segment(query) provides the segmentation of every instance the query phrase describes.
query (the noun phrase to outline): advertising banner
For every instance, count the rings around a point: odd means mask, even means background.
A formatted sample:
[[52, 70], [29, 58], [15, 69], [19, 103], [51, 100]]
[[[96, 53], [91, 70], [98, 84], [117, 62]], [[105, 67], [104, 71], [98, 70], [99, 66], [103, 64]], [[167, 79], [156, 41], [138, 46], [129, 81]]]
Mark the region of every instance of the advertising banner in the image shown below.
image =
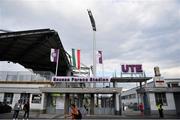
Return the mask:
[[167, 87], [167, 84], [165, 82], [163, 77], [157, 76], [153, 78], [155, 85], [155, 87]]

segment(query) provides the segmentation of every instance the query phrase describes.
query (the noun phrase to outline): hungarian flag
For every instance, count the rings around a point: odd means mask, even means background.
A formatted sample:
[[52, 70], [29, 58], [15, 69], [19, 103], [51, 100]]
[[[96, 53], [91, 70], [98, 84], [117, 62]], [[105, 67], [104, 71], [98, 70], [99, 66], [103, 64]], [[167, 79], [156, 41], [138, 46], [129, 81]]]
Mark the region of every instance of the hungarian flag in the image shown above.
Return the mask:
[[51, 62], [57, 62], [58, 59], [59, 49], [55, 49], [51, 48], [51, 52], [50, 57]]
[[103, 64], [102, 55], [102, 51], [98, 51], [97, 56], [98, 56], [98, 60], [99, 64]]
[[77, 68], [78, 69], [80, 69], [80, 50], [78, 49], [79, 50], [72, 49], [72, 56], [73, 66]]

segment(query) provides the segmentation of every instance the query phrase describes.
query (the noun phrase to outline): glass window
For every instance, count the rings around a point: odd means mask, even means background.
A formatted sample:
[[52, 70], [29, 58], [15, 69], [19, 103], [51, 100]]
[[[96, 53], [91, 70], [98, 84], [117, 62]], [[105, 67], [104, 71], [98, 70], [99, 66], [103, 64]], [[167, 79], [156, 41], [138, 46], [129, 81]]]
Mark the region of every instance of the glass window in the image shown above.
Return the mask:
[[21, 93], [20, 99], [22, 104], [25, 104], [28, 100], [29, 102], [30, 94], [28, 93]]
[[171, 85], [170, 82], [169, 84], [168, 82], [167, 85], [170, 89]]
[[17, 75], [7, 75], [7, 80], [17, 80]]
[[167, 104], [166, 94], [164, 93], [155, 93], [156, 105], [158, 105], [158, 103], [161, 103], [166, 106]]
[[12, 104], [13, 98], [13, 93], [5, 93], [4, 96], [4, 102], [8, 104]]
[[172, 87], [178, 87], [178, 83], [172, 83]]
[[41, 94], [33, 94], [32, 97], [32, 103], [36, 103], [40, 104], [41, 102]]
[[130, 99], [132, 99], [136, 98], [136, 94], [131, 94], [129, 95]]
[[125, 96], [122, 96], [121, 99], [125, 99]]

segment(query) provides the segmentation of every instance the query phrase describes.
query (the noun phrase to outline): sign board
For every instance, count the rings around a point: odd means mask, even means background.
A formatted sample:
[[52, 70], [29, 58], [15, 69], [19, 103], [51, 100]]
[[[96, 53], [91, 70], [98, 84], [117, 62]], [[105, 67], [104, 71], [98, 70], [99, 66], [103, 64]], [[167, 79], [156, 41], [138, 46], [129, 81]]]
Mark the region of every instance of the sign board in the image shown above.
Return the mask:
[[75, 83], [73, 82], [84, 83], [90, 82], [93, 83], [99, 83], [110, 82], [110, 78], [106, 77], [77, 77], [65, 76], [61, 77], [63, 76], [59, 77], [61, 76], [53, 76], [52, 78], [52, 82], [66, 82], [64, 83], [70, 82]]
[[166, 82], [165, 82], [163, 77], [157, 76], [153, 78], [155, 85], [155, 87], [167, 87], [167, 86]]
[[32, 97], [32, 99], [31, 103], [36, 103], [40, 104], [41, 102], [41, 96], [42, 98], [41, 94], [33, 94]]
[[124, 64], [126, 65], [121, 65], [121, 71], [124, 73], [142, 73], [143, 72], [142, 67], [142, 65], [140, 64]]
[[125, 64], [121, 65], [121, 77], [125, 76], [126, 77], [145, 77], [145, 72], [143, 72], [142, 65], [140, 64]]

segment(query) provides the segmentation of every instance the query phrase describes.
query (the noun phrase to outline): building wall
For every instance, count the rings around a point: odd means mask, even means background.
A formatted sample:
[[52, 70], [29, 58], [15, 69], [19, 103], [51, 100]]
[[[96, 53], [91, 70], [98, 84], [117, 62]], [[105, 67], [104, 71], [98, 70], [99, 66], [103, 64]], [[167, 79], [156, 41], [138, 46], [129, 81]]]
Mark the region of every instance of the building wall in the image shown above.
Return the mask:
[[56, 113], [63, 114], [64, 114], [64, 110], [65, 98], [64, 96], [60, 96], [56, 97]]
[[151, 110], [157, 110], [156, 104], [155, 95], [154, 93], [149, 93], [149, 96], [150, 100], [149, 98], [150, 106]]
[[[139, 85], [138, 87], [133, 88], [129, 90], [123, 92], [122, 95], [122, 96], [126, 96], [132, 94], [136, 94], [136, 97], [134, 98], [126, 99], [122, 99], [122, 103], [126, 104], [124, 105], [129, 105], [131, 103], [141, 103], [143, 98], [142, 96], [138, 95], [136, 90], [139, 89]], [[147, 82], [147, 87], [154, 87], [154, 82], [149, 82], [148, 84]]]
[[43, 106], [44, 111], [45, 110], [47, 106], [47, 94], [43, 93], [44, 95]]
[[[44, 103], [44, 94], [42, 94], [41, 104], [40, 102], [40, 104], [36, 103], [31, 103], [32, 101], [32, 94], [30, 94], [30, 99], [29, 103], [30, 101], [30, 106], [31, 110], [41, 110], [46, 109], [43, 107]], [[13, 95], [13, 99], [12, 104], [9, 104], [13, 109], [16, 102], [17, 103], [20, 98], [20, 95], [22, 94], [18, 93], [14, 93]], [[0, 99], [1, 97], [0, 101], [2, 101], [3, 103], [4, 97], [4, 93], [0, 93]]]
[[17, 103], [20, 98], [20, 94], [18, 93], [14, 93], [13, 95], [13, 99], [12, 104], [9, 104], [13, 109], [16, 102]]
[[44, 110], [44, 106], [43, 108], [44, 104], [43, 103], [44, 101], [44, 94], [42, 94], [41, 99], [41, 103], [32, 103], [32, 95], [34, 94], [30, 94], [30, 104], [31, 110]]
[[173, 93], [166, 93], [167, 102], [167, 106], [163, 106], [165, 110], [175, 110], [176, 109], [175, 106], [175, 102]]
[[132, 98], [134, 99], [130, 99], [122, 100], [122, 103], [124, 103], [124, 105], [128, 105], [132, 103], [138, 103], [138, 99], [136, 98]]
[[40, 110], [45, 110], [46, 106], [46, 99], [45, 101], [46, 97], [45, 93], [42, 93], [42, 98], [41, 103], [42, 103], [41, 107], [42, 109]]
[[[174, 98], [173, 93], [166, 93], [167, 106], [163, 106], [163, 109], [166, 110], [175, 110], [176, 109], [175, 106]], [[150, 98], [149, 96], [150, 100], [150, 102], [151, 110], [157, 110], [155, 97], [155, 93], [151, 93], [149, 94]]]
[[[174, 98], [173, 93], [166, 93], [167, 106], [162, 106], [164, 110], [164, 114], [174, 114], [175, 115], [176, 114], [176, 110]], [[158, 110], [156, 106], [155, 93], [149, 93], [149, 99], [150, 97], [149, 101], [150, 101], [151, 114], [159, 114], [158, 111]]]
[[[6, 88], [7, 87], [8, 89], [13, 88], [30, 88], [29, 92], [30, 94], [29, 103], [30, 101], [30, 106], [32, 110], [44, 110], [46, 106], [45, 104], [46, 104], [45, 98], [45, 94], [43, 93], [34, 93], [34, 88], [38, 89], [40, 87], [47, 87], [51, 85], [47, 84], [21, 84], [23, 83], [17, 84], [8, 83], [4, 84], [5, 83], [1, 84], [0, 83], [0, 87]], [[13, 109], [16, 102], [17, 103], [20, 98], [21, 94], [22, 93], [18, 93], [14, 92], [13, 95], [13, 97], [12, 104], [9, 104]], [[38, 103], [32, 103], [32, 95], [34, 94], [42, 94], [41, 98], [41, 102], [40, 104]], [[4, 93], [2, 92], [0, 92], [0, 101], [3, 102], [4, 98]], [[32, 92], [31, 90], [32, 87]], [[22, 92], [23, 94], [23, 91]]]

